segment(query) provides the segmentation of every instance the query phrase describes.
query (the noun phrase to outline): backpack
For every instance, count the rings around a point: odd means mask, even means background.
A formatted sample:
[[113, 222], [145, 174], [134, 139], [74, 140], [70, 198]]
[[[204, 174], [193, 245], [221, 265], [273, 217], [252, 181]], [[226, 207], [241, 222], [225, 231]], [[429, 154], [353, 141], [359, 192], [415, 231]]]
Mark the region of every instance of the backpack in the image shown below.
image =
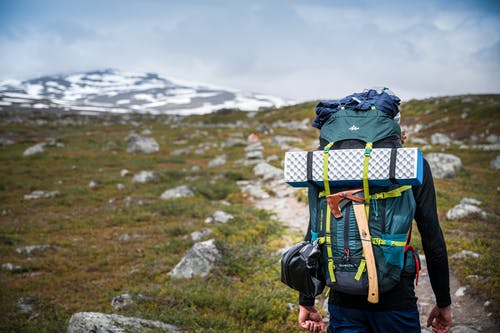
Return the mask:
[[324, 150], [324, 169], [328, 171], [328, 154], [331, 149], [344, 149], [365, 148], [365, 153], [362, 186], [356, 189], [348, 188], [330, 187], [326, 174], [323, 187], [311, 185], [308, 190], [311, 236], [311, 241], [321, 244], [320, 268], [327, 285], [335, 291], [356, 295], [367, 295], [369, 302], [378, 303], [378, 293], [384, 293], [397, 285], [402, 274], [416, 275], [418, 283], [419, 259], [415, 251], [409, 244], [416, 205], [411, 186], [402, 186], [396, 183], [389, 186], [369, 186], [367, 176], [372, 148], [401, 148], [401, 130], [399, 124], [399, 98], [385, 88], [380, 91], [374, 89], [348, 96], [338, 101], [330, 101], [320, 102], [316, 108], [317, 116], [312, 125], [320, 129], [320, 148]]

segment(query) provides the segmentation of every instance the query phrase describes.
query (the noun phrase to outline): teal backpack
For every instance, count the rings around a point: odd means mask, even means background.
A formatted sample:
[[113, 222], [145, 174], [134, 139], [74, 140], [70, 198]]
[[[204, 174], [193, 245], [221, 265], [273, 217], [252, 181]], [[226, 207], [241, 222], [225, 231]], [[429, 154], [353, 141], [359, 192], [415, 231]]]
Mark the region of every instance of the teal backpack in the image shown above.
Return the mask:
[[418, 256], [409, 243], [416, 205], [411, 186], [402, 186], [395, 183], [388, 187], [370, 187], [368, 183], [368, 171], [370, 160], [370, 154], [373, 148], [401, 148], [401, 131], [398, 121], [399, 114], [398, 105], [400, 100], [385, 89], [381, 91], [372, 90], [359, 94], [354, 94], [339, 101], [320, 102], [316, 109], [317, 117], [312, 125], [320, 129], [320, 148], [324, 149], [324, 169], [328, 171], [328, 154], [331, 149], [347, 149], [364, 148], [365, 152], [362, 185], [358, 189], [329, 187], [326, 172], [323, 187], [310, 186], [308, 192], [310, 217], [311, 241], [320, 243], [321, 253], [319, 266], [328, 286], [335, 291], [356, 295], [367, 295], [370, 302], [374, 303], [378, 302], [378, 294], [386, 292], [398, 284], [402, 273], [417, 275], [421, 265]]

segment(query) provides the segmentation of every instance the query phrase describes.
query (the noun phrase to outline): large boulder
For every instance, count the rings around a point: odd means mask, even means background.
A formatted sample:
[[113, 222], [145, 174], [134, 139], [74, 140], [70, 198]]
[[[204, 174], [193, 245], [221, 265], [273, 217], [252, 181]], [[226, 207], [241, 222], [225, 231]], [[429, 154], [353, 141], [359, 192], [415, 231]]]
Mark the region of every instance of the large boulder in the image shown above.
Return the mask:
[[457, 172], [462, 169], [462, 162], [460, 158], [456, 156], [451, 154], [439, 153], [431, 153], [426, 155], [426, 158], [430, 165], [432, 172], [434, 178], [441, 179], [446, 178], [450, 178], [454, 177]]
[[113, 332], [117, 333], [126, 332], [164, 332], [177, 333], [181, 332], [178, 328], [172, 325], [164, 323], [160, 321], [146, 320], [141, 318], [129, 317], [113, 314], [107, 314], [92, 312], [81, 312], [73, 315], [70, 319], [67, 330], [67, 333], [86, 333], [90, 332], [97, 333], [108, 333]]
[[203, 242], [196, 243], [186, 255], [174, 268], [169, 274], [171, 276], [175, 278], [191, 278], [194, 276], [206, 277], [211, 270], [215, 261], [219, 259], [221, 255], [214, 242], [214, 238]]
[[136, 135], [132, 135], [127, 138], [127, 152], [151, 153], [159, 152], [159, 145], [154, 138], [144, 137]]

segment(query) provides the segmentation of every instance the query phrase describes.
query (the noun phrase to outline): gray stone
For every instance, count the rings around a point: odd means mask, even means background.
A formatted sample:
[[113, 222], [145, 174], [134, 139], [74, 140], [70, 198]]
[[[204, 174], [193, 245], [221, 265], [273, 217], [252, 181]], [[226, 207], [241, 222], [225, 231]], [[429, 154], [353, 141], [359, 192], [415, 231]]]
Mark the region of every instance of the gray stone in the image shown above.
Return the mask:
[[30, 314], [33, 312], [37, 302], [37, 299], [33, 297], [23, 297], [19, 298], [16, 305], [20, 312], [26, 314]]
[[265, 180], [278, 180], [283, 179], [283, 170], [282, 170], [262, 161], [261, 163], [257, 164], [253, 169], [254, 174], [258, 176], [260, 176]]
[[464, 259], [469, 257], [478, 258], [480, 257], [480, 254], [477, 253], [472, 251], [467, 250], [463, 250], [459, 252], [452, 255], [451, 258], [458, 259]]
[[47, 191], [36, 190], [31, 193], [32, 194], [24, 195], [24, 199], [27, 200], [39, 199], [46, 198], [53, 198], [59, 195], [61, 193], [58, 191]]
[[474, 329], [466, 326], [455, 326], [450, 329], [450, 333], [480, 333], [480, 331]]
[[126, 169], [122, 169], [120, 172], [120, 176], [123, 177], [127, 176], [130, 172]]
[[245, 140], [238, 138], [231, 138], [233, 137], [229, 138], [222, 144], [222, 147], [228, 147], [245, 146], [247, 144]]
[[215, 261], [219, 259], [221, 255], [214, 242], [214, 238], [203, 242], [196, 243], [186, 255], [174, 268], [169, 274], [171, 276], [175, 278], [189, 278], [196, 276], [204, 277], [208, 275], [214, 265]]
[[161, 196], [162, 199], [166, 199], [166, 200], [179, 198], [190, 197], [194, 196], [194, 194], [192, 190], [186, 185], [182, 185], [180, 186], [166, 190]]
[[274, 138], [273, 136], [272, 143], [275, 145], [279, 145], [279, 146], [283, 145], [287, 143], [299, 143], [303, 142], [303, 140], [295, 137], [285, 136], [275, 136]]
[[134, 304], [134, 302], [131, 295], [127, 293], [121, 295], [113, 297], [111, 304], [113, 311], [117, 311], [127, 307], [133, 304]]
[[191, 152], [190, 151], [189, 149], [175, 149], [177, 150], [173, 150], [170, 154], [172, 156], [176, 156], [187, 155]]
[[97, 333], [112, 333], [139, 332], [158, 332], [158, 331], [174, 333], [179, 333], [182, 331], [174, 326], [160, 321], [146, 320], [141, 318], [129, 317], [113, 314], [107, 314], [92, 312], [81, 312], [73, 315], [70, 319], [67, 330], [67, 333], [86, 333], [90, 332]]
[[212, 230], [207, 228], [208, 229], [205, 229], [191, 233], [191, 239], [195, 242], [197, 242], [204, 238], [208, 236], [213, 232]]
[[494, 170], [500, 170], [500, 155], [497, 155], [490, 163], [490, 167]]
[[500, 137], [494, 134], [492, 134], [487, 137], [486, 136], [486, 141], [491, 144], [495, 144], [500, 142], [499, 138]]
[[12, 144], [16, 143], [12, 140], [8, 138], [2, 137], [0, 139], [0, 146], [14, 145]]
[[208, 166], [209, 168], [218, 167], [223, 165], [227, 163], [226, 162], [227, 156], [225, 155], [222, 155], [218, 156], [214, 159], [208, 162]]
[[127, 138], [127, 152], [134, 153], [132, 152], [147, 153], [153, 153], [159, 151], [159, 145], [154, 138], [144, 137], [139, 136], [135, 135], [132, 135]]
[[262, 199], [266, 199], [270, 197], [270, 195], [266, 192], [259, 186], [250, 184], [244, 184], [246, 185], [242, 185], [242, 191], [249, 194], [251, 196], [255, 198]]
[[442, 153], [431, 153], [426, 155], [426, 158], [429, 163], [431, 167], [433, 176], [438, 179], [449, 178], [454, 177], [457, 172], [462, 169], [462, 162], [460, 158], [454, 155]]
[[447, 145], [451, 144], [451, 139], [447, 136], [445, 134], [439, 133], [434, 133], [431, 137], [431, 144], [434, 145]]
[[150, 182], [157, 181], [160, 179], [160, 175], [156, 172], [152, 171], [142, 171], [136, 174], [135, 174], [132, 180], [132, 182], [143, 184]]
[[39, 143], [35, 145], [31, 147], [30, 147], [23, 152], [23, 156], [28, 157], [26, 156], [31, 156], [37, 154], [43, 153], [45, 149], [46, 143]]
[[29, 255], [36, 252], [42, 252], [50, 248], [52, 246], [48, 245], [32, 245], [28, 246], [25, 246], [16, 248], [16, 252], [19, 254], [25, 255]]
[[121, 191], [125, 189], [125, 185], [121, 183], [118, 183], [117, 185], [117, 189]]
[[13, 273], [17, 273], [24, 272], [28, 269], [23, 266], [18, 264], [9, 263], [5, 263], [1, 266], [3, 270], [8, 271]]
[[463, 218], [473, 214], [480, 214], [484, 217], [486, 213], [482, 211], [482, 209], [478, 207], [481, 203], [481, 202], [475, 199], [471, 198], [463, 198], [460, 203], [449, 210], [446, 214], [446, 218], [449, 220], [455, 220]]
[[230, 214], [220, 210], [216, 210], [218, 211], [215, 211], [212, 217], [207, 219], [205, 222], [208, 223], [213, 223], [211, 222], [220, 223], [226, 223], [234, 218], [234, 216]]
[[411, 139], [410, 137], [410, 141], [412, 144], [423, 145], [427, 145], [428, 143], [426, 139], [416, 137], [412, 137]]
[[308, 130], [310, 121], [309, 119], [305, 119], [301, 122], [297, 121], [284, 122], [280, 120], [277, 121], [272, 124], [272, 127], [277, 128], [287, 128], [291, 130]]
[[88, 185], [88, 186], [90, 189], [94, 189], [97, 188], [98, 185], [96, 181], [92, 180], [91, 180]]

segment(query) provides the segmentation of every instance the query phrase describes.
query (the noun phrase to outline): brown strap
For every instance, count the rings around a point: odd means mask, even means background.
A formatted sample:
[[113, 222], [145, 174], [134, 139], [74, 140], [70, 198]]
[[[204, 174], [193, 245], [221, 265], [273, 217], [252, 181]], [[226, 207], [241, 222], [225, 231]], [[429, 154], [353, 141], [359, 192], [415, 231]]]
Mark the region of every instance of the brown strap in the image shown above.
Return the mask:
[[366, 213], [364, 205], [357, 203], [353, 202], [353, 207], [360, 235], [362, 245], [367, 266], [368, 282], [368, 301], [371, 303], [378, 303], [379, 299], [378, 286], [378, 280], [373, 251]]

